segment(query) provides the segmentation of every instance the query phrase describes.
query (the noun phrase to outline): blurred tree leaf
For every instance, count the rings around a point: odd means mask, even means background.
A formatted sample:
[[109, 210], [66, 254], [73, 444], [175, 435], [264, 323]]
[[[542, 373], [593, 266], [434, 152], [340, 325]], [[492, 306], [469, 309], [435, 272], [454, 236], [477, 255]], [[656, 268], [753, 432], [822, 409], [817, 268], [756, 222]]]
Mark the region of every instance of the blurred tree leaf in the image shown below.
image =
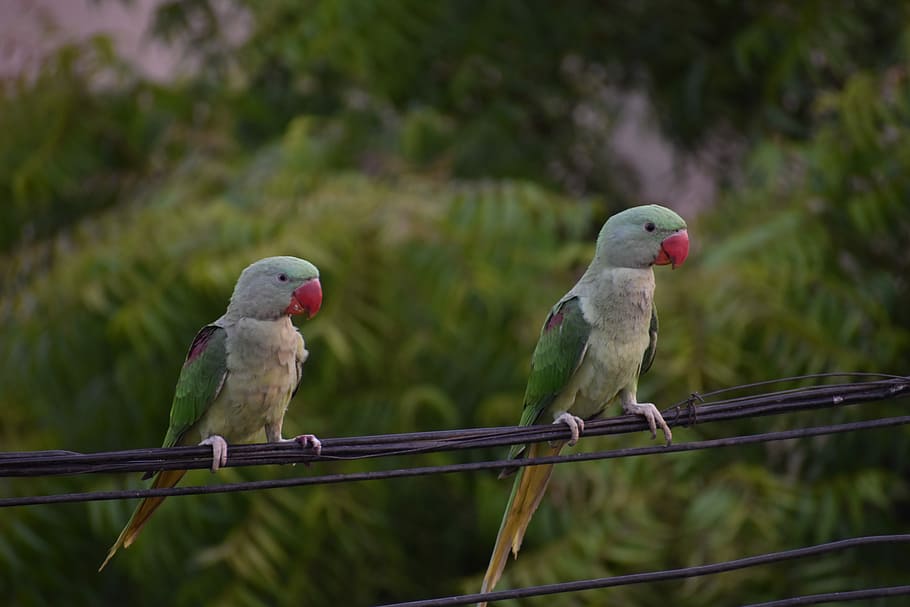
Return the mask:
[[[641, 384], [641, 396], [665, 405], [695, 391], [814, 371], [855, 370], [906, 372], [910, 325], [907, 243], [910, 236], [906, 6], [897, 2], [701, 3], [697, 7], [648, 2], [605, 8], [598, 3], [291, 2], [220, 4], [197, 0], [161, 3], [157, 33], [201, 49], [198, 75], [169, 85], [150, 85], [131, 74], [103, 39], [61, 49], [34, 78], [3, 83], [0, 99], [0, 191], [9, 202], [0, 208], [0, 437], [4, 449], [64, 448], [91, 451], [159, 444], [178, 370], [194, 330], [221, 314], [239, 270], [257, 257], [285, 253], [308, 257], [322, 269], [327, 304], [318, 318], [301, 326], [313, 355], [287, 421], [288, 432], [348, 435], [515, 423], [531, 350], [547, 309], [583, 270], [602, 219], [634, 197], [636, 185], [608, 147], [622, 93], [645, 93], [666, 136], [692, 148], [721, 135], [742, 147], [715, 207], [690, 222], [694, 251], [684, 268], [657, 276], [662, 328], [657, 362]], [[0, 584], [12, 604], [150, 604], [364, 604], [477, 590], [509, 486], [478, 474], [169, 500], [137, 544], [100, 577], [94, 570], [133, 504], [113, 502], [0, 510]], [[699, 564], [853, 535], [900, 530], [908, 525], [908, 431], [888, 430], [705, 453], [560, 466], [518, 561], [508, 567], [504, 584], [526, 585]], [[526, 601], [551, 605], [636, 604], [713, 605], [904, 581], [903, 553], [883, 548], [737, 574]], [[882, 404], [678, 431], [677, 439], [886, 415], [906, 403]], [[4, 496], [138, 486], [138, 478], [99, 477], [0, 480]], [[300, 469], [265, 469], [191, 473], [188, 482], [222, 482], [308, 473]], [[221, 10], [249, 18], [249, 37], [237, 46], [227, 39]], [[429, 456], [434, 464], [503, 455], [493, 451]], [[372, 470], [374, 462], [337, 462], [318, 472]], [[547, 188], [599, 193], [599, 199], [559, 196]], [[604, 448], [604, 439], [591, 439], [578, 448]]]

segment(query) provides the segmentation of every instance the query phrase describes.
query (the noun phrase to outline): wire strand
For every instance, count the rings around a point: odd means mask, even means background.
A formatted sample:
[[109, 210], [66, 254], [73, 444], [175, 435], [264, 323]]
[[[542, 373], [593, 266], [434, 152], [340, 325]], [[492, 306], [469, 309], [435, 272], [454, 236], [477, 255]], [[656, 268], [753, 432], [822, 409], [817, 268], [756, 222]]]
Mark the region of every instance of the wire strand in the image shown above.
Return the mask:
[[6, 498], [0, 498], [0, 507], [11, 507], [44, 504], [103, 501], [133, 498], [160, 497], [222, 493], [295, 487], [299, 486], [389, 479], [526, 466], [544, 464], [558, 464], [658, 454], [665, 454], [793, 439], [910, 424], [910, 416], [896, 417], [751, 435], [745, 435], [679, 444], [663, 447], [630, 448], [579, 454], [510, 460], [506, 459], [487, 461], [353, 473], [344, 473], [316, 476], [220, 484], [147, 489], [100, 491]]
[[[482, 601], [491, 602], [503, 600], [598, 589], [635, 584], [650, 583], [709, 575], [773, 563], [825, 554], [866, 545], [910, 543], [910, 533], [857, 537], [795, 549], [764, 554], [718, 563], [661, 571], [616, 576], [528, 587], [508, 590], [444, 597], [406, 602], [384, 604], [378, 607], [451, 607], [470, 604]], [[910, 586], [899, 586], [894, 594], [910, 594]], [[797, 605], [802, 603], [772, 603], [761, 605]], [[861, 592], [869, 592], [883, 589], [869, 589]]]
[[[261, 490], [298, 486], [401, 478], [553, 463], [557, 464], [719, 448], [883, 428], [910, 424], [910, 415], [905, 415], [830, 425], [814, 426], [766, 433], [742, 435], [670, 445], [618, 449], [569, 455], [513, 460], [502, 459], [442, 465], [199, 486], [91, 492], [0, 498], [0, 507]], [[910, 396], [910, 377], [883, 374], [825, 373], [757, 382], [688, 396], [663, 412], [668, 424], [675, 427], [837, 407]], [[344, 461], [491, 447], [568, 438], [568, 429], [561, 424], [524, 427], [480, 428], [324, 439], [320, 457], [289, 444], [231, 445], [228, 466]], [[206, 447], [177, 447], [82, 454], [60, 450], [0, 453], [0, 477], [18, 477], [201, 468], [208, 468], [212, 452]], [[586, 590], [707, 575], [791, 559], [808, 557], [868, 544], [910, 542], [910, 534], [861, 537], [709, 565], [500, 591], [390, 604], [384, 607], [440, 607]], [[841, 591], [779, 599], [746, 607], [780, 607], [909, 595], [910, 585]], [[787, 382], [847, 376], [867, 378], [867, 381], [800, 387], [705, 402], [719, 395]], [[639, 432], [648, 426], [636, 416], [623, 416], [586, 423], [585, 437]]]
[[[322, 455], [318, 456], [294, 444], [280, 443], [230, 446], [227, 466], [309, 463], [323, 461], [340, 461], [491, 447], [568, 439], [569, 429], [563, 424], [481, 428], [323, 439]], [[856, 404], [900, 397], [910, 393], [910, 377], [895, 377], [889, 379], [801, 388], [740, 397], [699, 405], [694, 402], [706, 398], [696, 393], [664, 411], [664, 416], [671, 427], [684, 426]], [[83, 474], [106, 472], [155, 471], [169, 469], [204, 469], [211, 465], [211, 448], [191, 447], [152, 448], [86, 454], [62, 451], [13, 452], [0, 455], [0, 477]], [[585, 437], [632, 433], [647, 429], [647, 424], [637, 416], [620, 416], [586, 423]], [[793, 381], [799, 378], [786, 378], [778, 381]], [[744, 389], [750, 385], [723, 390]]]
[[848, 591], [839, 591], [781, 599], [747, 605], [742, 607], [785, 607], [820, 604], [830, 602], [845, 602], [876, 598], [892, 597], [910, 594], [910, 585], [882, 587]]

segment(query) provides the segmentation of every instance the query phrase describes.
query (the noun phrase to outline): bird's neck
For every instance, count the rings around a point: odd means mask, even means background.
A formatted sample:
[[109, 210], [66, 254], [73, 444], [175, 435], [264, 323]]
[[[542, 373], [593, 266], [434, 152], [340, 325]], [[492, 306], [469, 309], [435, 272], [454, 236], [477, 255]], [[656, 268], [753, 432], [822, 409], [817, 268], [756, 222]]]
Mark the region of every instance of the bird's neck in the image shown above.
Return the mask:
[[592, 266], [587, 270], [573, 290], [587, 300], [587, 308], [593, 317], [589, 320], [597, 324], [645, 318], [650, 319], [655, 283], [652, 267], [640, 268], [619, 268], [615, 267], [597, 268]]
[[221, 318], [225, 324], [235, 324], [240, 321], [245, 319], [249, 319], [266, 322], [273, 321], [286, 320], [289, 324], [290, 318], [287, 314], [279, 313], [272, 315], [264, 315], [257, 311], [248, 310], [240, 306], [233, 305], [229, 305], [225, 313]]
[[279, 353], [285, 353], [292, 355], [296, 350], [299, 336], [288, 316], [283, 316], [278, 319], [272, 320], [262, 320], [246, 317], [236, 322], [229, 333], [227, 346], [233, 363], [247, 364], [254, 368], [264, 360], [273, 360], [276, 353], [282, 358], [288, 358]]

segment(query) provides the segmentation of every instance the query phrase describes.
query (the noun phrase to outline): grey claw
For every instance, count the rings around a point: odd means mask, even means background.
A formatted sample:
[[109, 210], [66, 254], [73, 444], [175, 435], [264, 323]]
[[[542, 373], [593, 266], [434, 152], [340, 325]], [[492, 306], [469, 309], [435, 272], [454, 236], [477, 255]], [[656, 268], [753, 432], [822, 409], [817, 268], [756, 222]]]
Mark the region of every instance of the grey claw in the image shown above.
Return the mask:
[[200, 446], [205, 445], [212, 447], [213, 455], [211, 470], [212, 474], [216, 472], [221, 468], [226, 466], [227, 460], [228, 446], [224, 438], [219, 435], [212, 435], [199, 443]]
[[564, 412], [555, 418], [553, 423], [556, 424], [564, 423], [568, 426], [571, 432], [571, 438], [567, 443], [568, 446], [573, 446], [577, 443], [581, 433], [584, 431], [584, 419], [566, 412]]
[[322, 445], [320, 440], [315, 435], [309, 434], [304, 434], [296, 437], [293, 440], [297, 442], [304, 448], [311, 446], [317, 456], [321, 454]]

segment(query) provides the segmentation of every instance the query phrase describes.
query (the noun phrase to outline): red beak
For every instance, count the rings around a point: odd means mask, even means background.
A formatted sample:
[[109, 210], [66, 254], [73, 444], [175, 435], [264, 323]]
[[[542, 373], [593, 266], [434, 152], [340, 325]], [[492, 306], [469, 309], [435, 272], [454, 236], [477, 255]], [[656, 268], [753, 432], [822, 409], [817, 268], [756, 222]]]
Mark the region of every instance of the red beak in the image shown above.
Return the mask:
[[300, 285], [293, 293], [289, 304], [285, 311], [286, 314], [293, 315], [303, 313], [307, 313], [307, 318], [311, 318], [316, 315], [321, 306], [322, 300], [322, 293], [321, 284], [318, 278], [313, 278]]
[[683, 263], [688, 256], [689, 246], [689, 240], [687, 230], [683, 229], [664, 239], [661, 244], [661, 250], [654, 262], [655, 265], [665, 265], [672, 264], [673, 269]]

